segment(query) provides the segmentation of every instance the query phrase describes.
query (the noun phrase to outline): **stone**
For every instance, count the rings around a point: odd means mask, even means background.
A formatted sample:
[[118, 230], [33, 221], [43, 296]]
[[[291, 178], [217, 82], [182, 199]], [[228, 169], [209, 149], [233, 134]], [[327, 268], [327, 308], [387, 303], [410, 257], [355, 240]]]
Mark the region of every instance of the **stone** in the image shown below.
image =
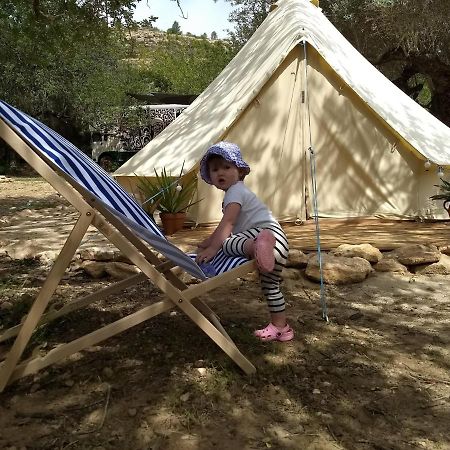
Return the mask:
[[36, 255], [39, 259], [42, 264], [48, 266], [52, 265], [57, 258], [60, 252], [59, 250], [48, 250], [39, 253]]
[[37, 254], [38, 254], [46, 250], [41, 246], [34, 240], [22, 240], [19, 242], [12, 242], [2, 248], [2, 253], [8, 256], [12, 259], [18, 260], [35, 258]]
[[[258, 271], [254, 270], [256, 271], [250, 272], [240, 277], [242, 281], [255, 282], [259, 280], [259, 275]], [[282, 275], [284, 278], [285, 274], [285, 270], [283, 270]]]
[[329, 253], [335, 256], [352, 257], [359, 257], [365, 259], [371, 263], [376, 263], [380, 261], [383, 257], [383, 256], [380, 250], [370, 244], [359, 244], [355, 245], [351, 244], [343, 244], [334, 249]]
[[187, 402], [190, 399], [191, 395], [189, 392], [186, 393], [180, 396], [180, 400], [183, 402]]
[[11, 302], [7, 301], [2, 301], [4, 302], [0, 303], [0, 310], [7, 311], [7, 310], [11, 310], [13, 308], [13, 304]]
[[197, 279], [179, 267], [176, 267], [172, 269], [172, 271], [183, 283], [187, 284], [191, 284], [197, 282]]
[[115, 259], [115, 253], [114, 249], [106, 247], [101, 247], [95, 246], [88, 248], [82, 249], [79, 253], [82, 260], [101, 261], [111, 261]]
[[292, 280], [297, 280], [301, 279], [301, 272], [296, 268], [286, 268], [282, 271], [282, 275], [283, 279]]
[[288, 431], [284, 428], [279, 425], [275, 424], [268, 427], [268, 431], [278, 439], [280, 440], [284, 440], [290, 437], [290, 432]]
[[432, 244], [411, 244], [413, 245], [407, 244], [409, 245], [404, 245], [394, 250], [391, 254], [397, 258], [399, 262], [407, 266], [413, 265], [428, 264], [437, 262], [440, 260], [441, 254], [437, 247]]
[[449, 255], [450, 257], [450, 245], [439, 246], [439, 250], [442, 254]]
[[[338, 257], [327, 254], [322, 254], [322, 263], [323, 279], [325, 284], [331, 284], [336, 285], [349, 284], [364, 281], [373, 270], [370, 263], [366, 259], [358, 257], [346, 258], [348, 257]], [[318, 258], [316, 254], [315, 256], [309, 259], [305, 274], [309, 278], [316, 281], [320, 281], [320, 272]]]
[[288, 268], [305, 268], [307, 264], [307, 255], [302, 252], [301, 250], [297, 249], [291, 249], [289, 252], [288, 261], [287, 259], [286, 266]]
[[80, 267], [86, 274], [95, 279], [97, 279], [101, 278], [106, 275], [106, 267], [108, 263], [103, 262], [89, 261], [83, 261], [83, 262], [80, 266]]
[[105, 367], [102, 371], [103, 375], [107, 378], [112, 378], [114, 374], [114, 371], [109, 367]]
[[34, 393], [38, 391], [41, 387], [42, 386], [38, 383], [35, 383], [31, 386], [30, 391], [32, 393]]
[[389, 258], [384, 258], [372, 267], [379, 272], [386, 272], [401, 273], [403, 274], [408, 272], [408, 268], [395, 259]]
[[140, 269], [134, 265], [132, 265], [120, 262], [109, 262], [111, 263], [106, 263], [105, 268], [106, 273], [112, 277], [116, 279], [124, 279], [129, 277], [134, 274], [141, 273]]
[[440, 260], [436, 263], [420, 265], [413, 266], [414, 273], [424, 275], [450, 275], [450, 257], [442, 253]]

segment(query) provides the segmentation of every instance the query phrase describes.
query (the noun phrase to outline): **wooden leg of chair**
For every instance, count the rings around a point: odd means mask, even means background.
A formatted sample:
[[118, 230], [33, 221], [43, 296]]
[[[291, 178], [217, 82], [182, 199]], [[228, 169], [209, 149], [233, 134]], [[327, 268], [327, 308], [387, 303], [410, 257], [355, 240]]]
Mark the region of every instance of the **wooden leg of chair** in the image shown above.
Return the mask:
[[25, 361], [16, 367], [9, 381], [13, 381], [17, 379], [36, 372], [70, 355], [80, 351], [125, 331], [164, 312], [174, 308], [173, 303], [168, 299], [164, 299], [114, 322], [94, 331], [75, 340], [57, 347], [52, 350], [44, 356], [35, 358], [29, 361]]
[[226, 331], [221, 323], [218, 315], [204, 302], [198, 298], [193, 300], [192, 299], [192, 304], [204, 315], [216, 326], [216, 328], [220, 330], [222, 334], [228, 338], [232, 342], [233, 342], [231, 338]]
[[[76, 299], [61, 308], [57, 310], [52, 310], [42, 316], [37, 325], [40, 326], [79, 309], [104, 298], [114, 293], [125, 289], [147, 279], [147, 277], [141, 273], [132, 276], [126, 279], [113, 284], [97, 292], [95, 292], [84, 297]], [[0, 337], [0, 343], [17, 335], [24, 324], [21, 323], [6, 330]]]
[[225, 336], [202, 314], [188, 301], [184, 301], [181, 297], [177, 305], [197, 326], [199, 326], [230, 358], [248, 375], [256, 372], [256, 368], [240, 351], [234, 343]]
[[0, 393], [5, 388], [11, 375], [20, 359], [38, 323], [61, 279], [66, 269], [70, 263], [75, 253], [92, 220], [92, 212], [90, 215], [82, 214], [79, 218], [54, 264], [38, 296], [34, 302], [12, 347], [5, 360], [0, 367]]

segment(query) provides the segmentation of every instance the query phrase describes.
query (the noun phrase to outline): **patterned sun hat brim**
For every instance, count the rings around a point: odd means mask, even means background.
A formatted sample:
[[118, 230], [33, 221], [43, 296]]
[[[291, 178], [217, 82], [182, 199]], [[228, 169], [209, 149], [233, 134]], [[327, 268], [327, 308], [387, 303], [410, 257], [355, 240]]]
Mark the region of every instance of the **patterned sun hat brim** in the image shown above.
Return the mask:
[[200, 163], [200, 173], [203, 180], [208, 184], [212, 184], [209, 174], [208, 163], [209, 158], [213, 155], [217, 155], [234, 164], [239, 168], [244, 170], [244, 174], [247, 175], [250, 173], [250, 167], [243, 159], [239, 148], [236, 144], [228, 142], [222, 141], [215, 144], [210, 147], [209, 148], [203, 157]]

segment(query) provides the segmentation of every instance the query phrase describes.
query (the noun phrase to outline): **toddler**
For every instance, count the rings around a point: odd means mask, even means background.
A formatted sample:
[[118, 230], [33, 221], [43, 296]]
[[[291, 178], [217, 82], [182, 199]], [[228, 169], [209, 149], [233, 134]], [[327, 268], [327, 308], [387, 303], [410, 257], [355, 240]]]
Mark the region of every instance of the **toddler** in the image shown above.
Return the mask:
[[203, 157], [200, 164], [200, 173], [203, 180], [208, 183], [225, 192], [222, 208], [223, 216], [217, 227], [211, 235], [198, 245], [198, 253], [195, 261], [201, 264], [209, 262], [221, 248], [227, 256], [243, 256], [256, 260], [260, 275], [260, 280], [262, 291], [267, 301], [270, 314], [271, 322], [264, 328], [254, 332], [255, 336], [263, 341], [289, 341], [295, 336], [292, 329], [287, 323], [284, 298], [279, 288], [282, 270], [285, 265], [289, 249], [287, 238], [279, 223], [275, 220], [265, 204], [260, 201], [253, 192], [246, 187], [243, 181], [250, 171], [250, 167], [242, 158], [240, 150], [236, 144], [224, 141], [211, 146]]

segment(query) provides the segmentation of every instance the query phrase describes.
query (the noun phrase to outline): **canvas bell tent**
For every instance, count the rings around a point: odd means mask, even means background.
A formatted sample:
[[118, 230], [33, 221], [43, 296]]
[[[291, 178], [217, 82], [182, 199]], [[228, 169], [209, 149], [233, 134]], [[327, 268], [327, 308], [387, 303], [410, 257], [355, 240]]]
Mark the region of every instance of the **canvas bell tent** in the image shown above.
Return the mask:
[[[438, 172], [444, 171], [444, 178], [448, 179], [450, 168], [450, 130], [395, 86], [365, 59], [337, 30], [314, 4], [307, 0], [280, 0], [245, 46], [203, 93], [185, 110], [183, 114], [115, 173], [118, 180], [131, 192], [137, 192], [135, 175], [152, 176], [163, 167], [175, 174], [184, 166], [186, 173], [198, 170], [199, 161], [208, 147], [217, 141], [226, 140], [237, 143], [252, 170], [245, 181], [281, 221], [303, 220], [314, 215], [311, 182], [312, 176], [317, 182], [317, 200], [319, 216], [340, 218], [370, 216], [408, 218], [415, 217], [444, 218], [446, 214], [440, 203], [428, 199], [437, 192]], [[189, 214], [198, 223], [214, 222], [220, 219], [222, 193], [200, 180], [198, 196], [203, 199]]]

